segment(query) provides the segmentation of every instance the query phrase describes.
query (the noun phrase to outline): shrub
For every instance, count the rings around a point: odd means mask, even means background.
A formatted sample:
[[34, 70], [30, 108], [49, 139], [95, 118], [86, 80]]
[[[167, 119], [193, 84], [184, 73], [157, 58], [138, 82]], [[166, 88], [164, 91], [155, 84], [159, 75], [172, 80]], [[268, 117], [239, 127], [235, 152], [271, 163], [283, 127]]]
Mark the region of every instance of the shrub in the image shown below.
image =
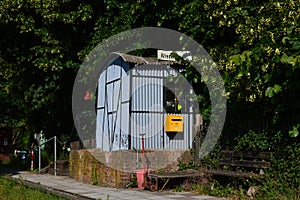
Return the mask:
[[[273, 138], [269, 136], [265, 133], [257, 133], [253, 131], [249, 131], [249, 132], [242, 136], [236, 138], [235, 141], [236, 144], [233, 150], [238, 151], [251, 151], [255, 152], [266, 151], [272, 151], [272, 150], [274, 147], [274, 145], [272, 141]], [[276, 135], [275, 135], [276, 137], [278, 136]]]
[[[294, 138], [289, 138], [287, 135], [280, 132], [257, 133], [253, 131], [249, 131], [248, 133], [235, 139], [235, 146], [233, 146], [233, 150], [238, 151], [251, 151], [255, 152], [266, 151], [270, 151], [274, 152], [271, 161], [271, 168], [266, 171], [266, 178], [260, 182], [255, 182], [251, 181], [246, 183], [242, 181], [229, 179], [221, 179], [218, 181], [214, 181], [210, 183], [210, 189], [207, 187], [193, 187], [203, 193], [211, 195], [227, 197], [228, 196], [241, 199], [247, 198], [247, 191], [249, 186], [260, 185], [255, 197], [257, 199], [300, 199], [300, 143]], [[217, 158], [219, 149], [217, 147], [206, 157], [202, 161], [209, 168], [215, 168]]]
[[300, 153], [300, 143], [295, 142], [291, 144], [286, 143], [282, 143], [276, 150], [274, 154], [274, 157], [272, 161], [272, 166], [267, 175], [266, 181], [262, 182], [262, 186], [259, 193], [259, 198], [285, 199], [300, 199], [300, 159], [299, 161]]

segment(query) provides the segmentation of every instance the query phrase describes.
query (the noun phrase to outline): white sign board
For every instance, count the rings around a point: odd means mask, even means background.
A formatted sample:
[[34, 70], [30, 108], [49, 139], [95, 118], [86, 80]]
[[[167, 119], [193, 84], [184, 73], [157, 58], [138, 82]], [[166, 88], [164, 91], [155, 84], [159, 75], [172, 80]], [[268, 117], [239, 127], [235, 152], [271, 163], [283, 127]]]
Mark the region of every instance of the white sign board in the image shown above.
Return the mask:
[[158, 50], [157, 53], [157, 57], [159, 60], [172, 61], [176, 61], [175, 58], [171, 57], [171, 53], [175, 53], [184, 59], [190, 61], [192, 61], [192, 56], [190, 51], [170, 51]]

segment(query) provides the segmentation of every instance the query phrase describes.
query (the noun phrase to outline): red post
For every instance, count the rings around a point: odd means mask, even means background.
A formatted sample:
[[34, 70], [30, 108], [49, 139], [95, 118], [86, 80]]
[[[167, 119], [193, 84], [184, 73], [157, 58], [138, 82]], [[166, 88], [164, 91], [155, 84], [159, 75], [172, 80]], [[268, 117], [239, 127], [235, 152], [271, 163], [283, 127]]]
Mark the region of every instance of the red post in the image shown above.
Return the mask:
[[142, 137], [142, 153], [144, 156], [144, 137]]
[[146, 165], [145, 150], [145, 142], [144, 135], [146, 134], [141, 134], [142, 136], [142, 149], [143, 163], [144, 167], [143, 165], [144, 169], [145, 171], [146, 169]]
[[142, 135], [142, 148], [143, 162], [143, 166], [144, 164], [143, 169], [144, 180], [142, 186], [143, 188], [147, 188], [148, 183], [147, 180], [147, 171], [146, 166], [147, 168], [146, 164], [145, 149], [145, 144], [144, 140], [145, 141], [144, 137], [145, 133], [140, 135]]
[[31, 171], [35, 170], [34, 169], [34, 150], [32, 150], [31, 155]]

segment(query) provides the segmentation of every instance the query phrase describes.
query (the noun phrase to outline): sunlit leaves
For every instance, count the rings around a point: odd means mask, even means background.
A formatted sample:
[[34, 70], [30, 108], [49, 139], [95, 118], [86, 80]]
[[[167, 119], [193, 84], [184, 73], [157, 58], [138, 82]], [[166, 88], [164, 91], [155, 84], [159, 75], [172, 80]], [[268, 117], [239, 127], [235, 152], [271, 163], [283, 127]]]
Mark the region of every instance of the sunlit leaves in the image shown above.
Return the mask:
[[267, 88], [265, 92], [265, 96], [269, 97], [270, 98], [271, 98], [276, 94], [282, 91], [281, 86], [277, 84], [275, 84], [272, 88], [271, 86]]
[[294, 138], [298, 136], [299, 134], [300, 123], [298, 124], [297, 125], [292, 127], [292, 130], [289, 131], [289, 135], [290, 137], [294, 137]]
[[77, 23], [81, 21], [83, 22], [88, 20], [92, 18], [93, 11], [90, 5], [79, 4], [77, 8], [77, 10], [70, 11], [65, 13], [60, 11], [58, 8], [62, 6], [59, 4], [57, 5], [60, 5], [55, 8], [50, 9], [45, 12], [43, 12], [42, 16], [44, 20], [48, 21], [50, 23], [54, 23], [52, 22], [58, 21], [62, 22], [66, 24], [70, 24]]

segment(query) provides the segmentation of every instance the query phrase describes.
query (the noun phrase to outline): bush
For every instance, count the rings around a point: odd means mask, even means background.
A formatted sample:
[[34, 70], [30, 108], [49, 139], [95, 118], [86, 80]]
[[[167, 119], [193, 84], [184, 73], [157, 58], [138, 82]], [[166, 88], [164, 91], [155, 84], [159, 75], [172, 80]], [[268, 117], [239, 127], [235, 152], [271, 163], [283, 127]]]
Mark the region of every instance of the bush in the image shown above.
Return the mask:
[[254, 152], [269, 151], [274, 151], [276, 147], [278, 142], [281, 141], [282, 136], [280, 132], [274, 133], [268, 133], [260, 132], [262, 133], [257, 133], [253, 131], [249, 131], [249, 132], [243, 135], [236, 138], [235, 139], [235, 145], [233, 149], [233, 150], [238, 151], [250, 151]]
[[[226, 197], [230, 197], [242, 199], [248, 198], [247, 195], [247, 191], [250, 186], [260, 185], [254, 198], [259, 199], [300, 199], [300, 144], [297, 140], [297, 138], [290, 138], [286, 135], [280, 132], [257, 133], [253, 131], [249, 131], [248, 133], [235, 139], [235, 146], [233, 146], [233, 150], [238, 151], [251, 151], [255, 152], [266, 151], [270, 151], [274, 152], [271, 161], [271, 168], [266, 170], [266, 178], [260, 182], [244, 182], [238, 179], [219, 179], [219, 181], [214, 181], [210, 182], [210, 187], [198, 186], [194, 186], [195, 190], [200, 193], [205, 194]], [[202, 160], [202, 163], [206, 165], [209, 168], [215, 168], [218, 155], [219, 149], [217, 146], [207, 157]]]
[[259, 197], [263, 198], [284, 199], [300, 199], [300, 159], [299, 161], [300, 155], [300, 143], [295, 142], [291, 144], [282, 144], [275, 150], [274, 157], [272, 161], [272, 166], [270, 170], [267, 174], [267, 178], [262, 184], [261, 189], [259, 193]]

